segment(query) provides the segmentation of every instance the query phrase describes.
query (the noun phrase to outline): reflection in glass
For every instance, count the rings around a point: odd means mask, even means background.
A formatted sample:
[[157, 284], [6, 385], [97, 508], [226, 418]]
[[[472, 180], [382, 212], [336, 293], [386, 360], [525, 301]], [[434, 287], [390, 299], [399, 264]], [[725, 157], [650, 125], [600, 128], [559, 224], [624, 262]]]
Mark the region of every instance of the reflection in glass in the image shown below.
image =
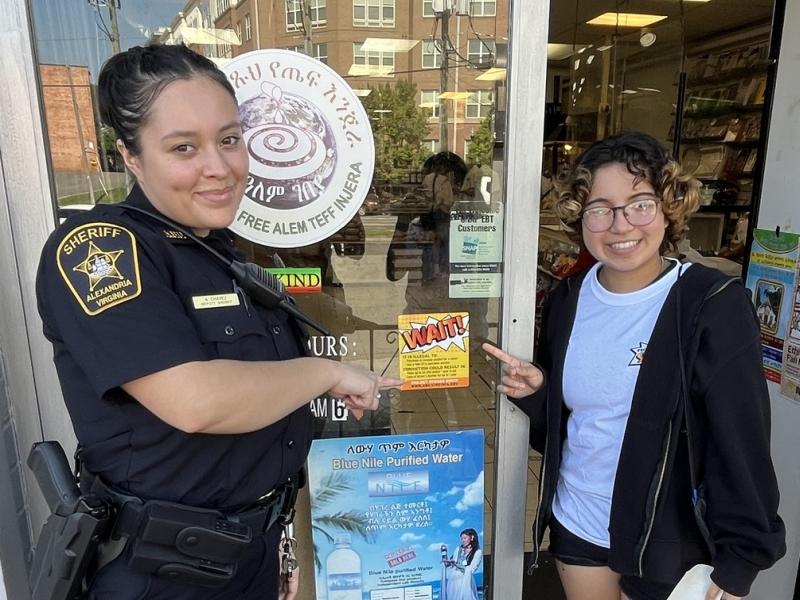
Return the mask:
[[[467, 13], [437, 13], [429, 0], [355, 0], [333, 3], [323, 0], [268, 2], [261, 0], [141, 0], [69, 0], [58, 4], [37, 0], [32, 2], [53, 171], [59, 209], [123, 200], [130, 185], [111, 130], [99, 122], [94, 90], [100, 66], [115, 50], [148, 43], [183, 43], [220, 64], [245, 52], [264, 47], [279, 47], [307, 53], [334, 68], [358, 93], [368, 113], [376, 142], [376, 166], [370, 191], [354, 221], [326, 241], [309, 246], [281, 251], [240, 243], [249, 255], [268, 266], [279, 260], [288, 266], [319, 266], [323, 282], [323, 294], [300, 298], [300, 302], [327, 319], [339, 320], [339, 334], [348, 338], [336, 351], [342, 359], [368, 362], [377, 368], [397, 369], [394, 344], [385, 339], [397, 326], [397, 315], [405, 312], [463, 310], [474, 300], [453, 297], [450, 289], [455, 277], [450, 262], [451, 212], [468, 202], [487, 210], [499, 192], [491, 187], [496, 97], [504, 87], [504, 70], [499, 77], [482, 78], [494, 64], [498, 45], [506, 43], [507, 3], [484, 0], [470, 3]], [[472, 324], [486, 323], [479, 335], [497, 335], [497, 298], [484, 298]], [[459, 426], [459, 421], [435, 410], [425, 426]], [[483, 410], [473, 394], [468, 410]], [[474, 376], [473, 384], [486, 387], [484, 380]], [[332, 345], [319, 343], [315, 347], [332, 351]], [[433, 399], [452, 392], [430, 392]], [[480, 393], [489, 401], [491, 389]], [[354, 425], [356, 432], [370, 425]]]
[[486, 443], [486, 482], [491, 486], [494, 456], [494, 366], [478, 349], [483, 338], [497, 341], [502, 260], [502, 206], [496, 174], [502, 171], [502, 133], [497, 131], [504, 121], [505, 64], [497, 65], [497, 56], [507, 45], [508, 0], [461, 2], [469, 11], [435, 13], [433, 0], [74, 0], [32, 0], [32, 7], [57, 205], [62, 217], [73, 207], [123, 201], [132, 182], [116, 149], [114, 133], [100, 122], [94, 90], [100, 67], [115, 51], [149, 43], [184, 44], [221, 65], [245, 53], [262, 48], [280, 48], [308, 54], [340, 74], [355, 91], [367, 112], [376, 144], [375, 168], [367, 196], [353, 220], [326, 240], [296, 248], [269, 248], [241, 240], [238, 247], [251, 259], [266, 267], [298, 267], [318, 269], [322, 292], [296, 295], [301, 309], [330, 328], [333, 336], [312, 338], [310, 349], [314, 354], [361, 365], [394, 375], [399, 372], [398, 316], [403, 314], [468, 313], [470, 325], [468, 386], [383, 393], [379, 410], [358, 422], [331, 398], [319, 398], [312, 405], [317, 436], [343, 436], [484, 428]]

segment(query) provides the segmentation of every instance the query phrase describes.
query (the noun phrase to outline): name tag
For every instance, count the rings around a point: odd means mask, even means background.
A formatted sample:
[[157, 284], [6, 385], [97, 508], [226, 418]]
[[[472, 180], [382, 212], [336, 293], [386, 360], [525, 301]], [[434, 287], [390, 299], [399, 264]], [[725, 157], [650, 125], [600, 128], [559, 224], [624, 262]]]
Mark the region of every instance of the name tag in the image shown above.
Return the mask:
[[199, 310], [213, 308], [236, 306], [240, 306], [240, 299], [237, 293], [225, 293], [227, 294], [222, 294], [199, 296], [192, 297], [192, 301], [194, 308]]

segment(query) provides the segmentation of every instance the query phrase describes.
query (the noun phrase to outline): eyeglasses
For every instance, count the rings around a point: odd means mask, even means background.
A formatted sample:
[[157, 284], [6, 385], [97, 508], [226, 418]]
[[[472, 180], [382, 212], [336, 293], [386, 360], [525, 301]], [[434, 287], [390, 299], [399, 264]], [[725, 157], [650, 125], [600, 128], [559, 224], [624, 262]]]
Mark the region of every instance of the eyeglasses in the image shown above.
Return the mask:
[[606, 231], [612, 227], [617, 211], [621, 211], [628, 223], [633, 226], [646, 226], [653, 222], [657, 213], [658, 200], [654, 198], [642, 198], [621, 207], [598, 206], [585, 209], [581, 215], [583, 223], [590, 232], [597, 233]]

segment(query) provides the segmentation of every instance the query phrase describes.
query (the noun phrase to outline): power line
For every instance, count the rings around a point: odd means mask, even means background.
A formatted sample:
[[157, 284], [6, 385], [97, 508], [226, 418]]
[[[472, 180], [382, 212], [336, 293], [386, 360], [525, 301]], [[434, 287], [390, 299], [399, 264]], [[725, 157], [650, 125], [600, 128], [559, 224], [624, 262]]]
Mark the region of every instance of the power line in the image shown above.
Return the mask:
[[94, 13], [95, 21], [97, 26], [105, 36], [109, 39], [111, 39], [111, 34], [106, 26], [101, 14], [99, 10], [95, 10]]
[[485, 48], [489, 51], [490, 59], [493, 60], [496, 50], [489, 47], [481, 36], [476, 30], [473, 23], [472, 15], [468, 13], [468, 20], [469, 26], [472, 32]]

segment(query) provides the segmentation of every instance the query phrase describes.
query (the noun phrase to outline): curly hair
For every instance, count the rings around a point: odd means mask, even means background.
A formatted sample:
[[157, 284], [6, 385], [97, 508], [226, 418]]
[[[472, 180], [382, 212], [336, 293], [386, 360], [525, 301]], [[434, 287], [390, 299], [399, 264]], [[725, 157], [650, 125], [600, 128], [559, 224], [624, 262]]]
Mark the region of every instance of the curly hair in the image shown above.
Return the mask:
[[652, 136], [639, 132], [629, 132], [611, 136], [593, 144], [579, 156], [572, 171], [561, 175], [557, 182], [558, 198], [555, 203], [554, 209], [568, 235], [583, 246], [582, 228], [580, 224], [583, 209], [590, 196], [593, 176], [600, 167], [615, 163], [624, 165], [635, 178], [636, 183], [647, 181], [661, 200], [661, 206], [667, 225], [663, 242], [660, 249], [662, 254], [673, 254], [688, 230], [688, 221], [700, 204], [700, 181], [683, 172], [679, 164]]

